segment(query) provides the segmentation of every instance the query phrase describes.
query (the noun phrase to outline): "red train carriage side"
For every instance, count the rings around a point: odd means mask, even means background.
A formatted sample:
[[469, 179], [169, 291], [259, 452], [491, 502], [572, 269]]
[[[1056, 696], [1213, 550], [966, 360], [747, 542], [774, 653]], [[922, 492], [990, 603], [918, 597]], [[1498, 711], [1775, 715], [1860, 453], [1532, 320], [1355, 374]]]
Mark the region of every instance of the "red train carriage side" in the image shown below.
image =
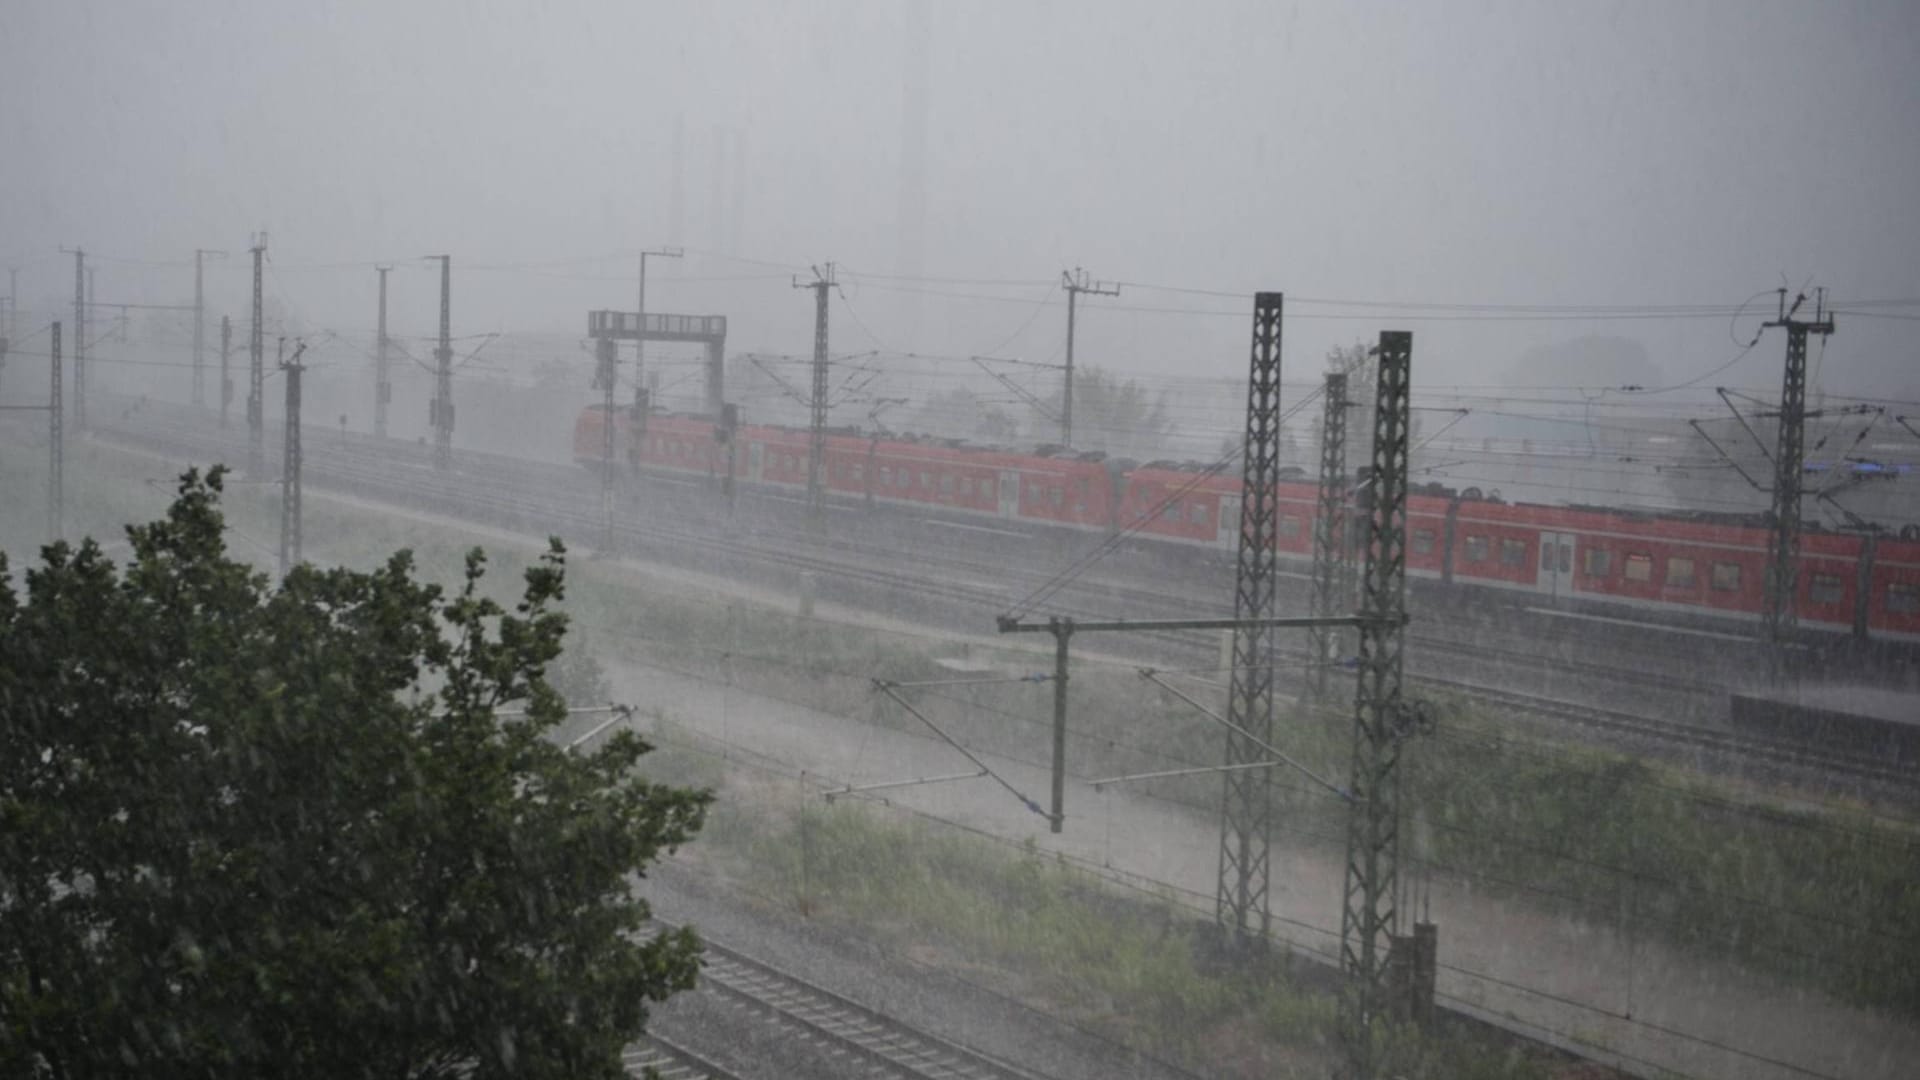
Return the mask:
[[[1758, 618], [1764, 599], [1767, 532], [1753, 525], [1599, 508], [1520, 505], [1418, 492], [1408, 496], [1408, 573], [1459, 586], [1632, 611], [1687, 611], [1740, 619]], [[1239, 477], [1158, 463], [1137, 467], [1072, 457], [1025, 454], [944, 442], [834, 433], [825, 444], [825, 484], [834, 496], [1088, 530], [1126, 529], [1159, 542], [1231, 550], [1238, 543]], [[1812, 532], [1803, 535], [1796, 606], [1802, 625], [1837, 632], [1920, 640], [1920, 542]], [[663, 472], [713, 476], [729, 459], [710, 418], [655, 415], [637, 445], [629, 443], [630, 410], [615, 411], [617, 457]], [[810, 433], [777, 427], [745, 427], [736, 435], [735, 474], [767, 486], [805, 490]], [[1310, 560], [1318, 491], [1313, 483], [1289, 480], [1276, 489], [1275, 548], [1284, 560]], [[574, 457], [581, 465], [598, 469], [602, 452], [603, 410], [590, 405], [575, 422]]]
[[1870, 636], [1920, 640], [1920, 542], [1882, 539], [1875, 542], [1869, 574], [1867, 620]]

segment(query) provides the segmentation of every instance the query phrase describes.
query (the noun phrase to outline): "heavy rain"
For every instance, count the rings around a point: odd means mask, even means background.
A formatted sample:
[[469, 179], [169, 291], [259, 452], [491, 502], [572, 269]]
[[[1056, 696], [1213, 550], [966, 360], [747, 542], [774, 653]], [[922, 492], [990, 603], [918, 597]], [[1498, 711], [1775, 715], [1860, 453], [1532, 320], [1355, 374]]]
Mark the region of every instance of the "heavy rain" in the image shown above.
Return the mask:
[[929, 0], [195, 3], [11, 0], [0, 23], [0, 1076], [1360, 1078], [1895, 1080], [1920, 1060], [1920, 226], [1920, 8], [1897, 3], [934, 3]]

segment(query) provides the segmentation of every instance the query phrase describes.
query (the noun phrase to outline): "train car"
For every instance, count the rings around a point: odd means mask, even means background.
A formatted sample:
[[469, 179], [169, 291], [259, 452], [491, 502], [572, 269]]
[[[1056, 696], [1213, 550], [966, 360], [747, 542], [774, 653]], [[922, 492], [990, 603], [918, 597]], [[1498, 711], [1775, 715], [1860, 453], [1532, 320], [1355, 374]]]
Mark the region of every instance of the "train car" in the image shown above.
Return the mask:
[[1870, 547], [1871, 557], [1866, 576], [1868, 583], [1867, 623], [1869, 635], [1898, 639], [1920, 641], [1920, 540], [1879, 540]]
[[[1410, 577], [1438, 580], [1444, 587], [1529, 604], [1614, 612], [1630, 618], [1654, 615], [1756, 620], [1765, 599], [1768, 531], [1756, 520], [1591, 507], [1518, 504], [1430, 487], [1409, 494], [1406, 564]], [[825, 438], [823, 483], [832, 497], [955, 515], [1004, 519], [1084, 531], [1120, 531], [1176, 549], [1234, 551], [1239, 539], [1240, 477], [1190, 464], [1108, 462], [1096, 454], [1017, 452], [953, 441], [835, 431]], [[1809, 630], [1920, 641], [1920, 540], [1808, 531], [1803, 534], [1796, 594], [1798, 621]], [[741, 427], [730, 450], [709, 417], [654, 415], [634, 440], [629, 409], [614, 410], [616, 456], [627, 467], [712, 478], [732, 466], [736, 476], [763, 487], [805, 491], [812, 435], [804, 430], [765, 426]], [[1282, 562], [1304, 564], [1312, 558], [1318, 487], [1295, 471], [1276, 488], [1275, 549]], [[583, 467], [600, 468], [606, 417], [601, 406], [588, 406], [575, 422], [574, 457]]]
[[1196, 467], [1157, 462], [1129, 470], [1121, 483], [1116, 512], [1116, 527], [1148, 538], [1190, 545], [1231, 548], [1237, 542], [1241, 485], [1238, 478]]

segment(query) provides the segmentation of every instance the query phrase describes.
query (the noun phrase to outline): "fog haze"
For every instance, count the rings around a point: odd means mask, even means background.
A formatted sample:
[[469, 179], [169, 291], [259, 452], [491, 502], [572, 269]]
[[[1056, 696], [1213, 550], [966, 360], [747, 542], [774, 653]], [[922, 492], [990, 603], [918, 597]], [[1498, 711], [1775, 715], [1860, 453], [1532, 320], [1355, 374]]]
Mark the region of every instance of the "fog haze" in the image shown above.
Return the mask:
[[[1731, 304], [1778, 284], [1824, 284], [1842, 302], [1920, 295], [1920, 12], [1908, 4], [907, 4], [287, 4], [20, 2], [1, 15], [0, 254], [21, 271], [22, 310], [71, 297], [70, 245], [100, 254], [99, 298], [171, 303], [190, 297], [191, 272], [114, 259], [180, 263], [198, 246], [242, 252], [253, 229], [271, 233], [271, 293], [310, 327], [369, 328], [376, 261], [395, 261], [395, 331], [430, 332], [437, 285], [421, 254], [455, 255], [455, 331], [579, 331], [588, 307], [632, 307], [632, 251], [678, 241], [690, 257], [659, 268], [650, 308], [729, 314], [735, 347], [806, 352], [811, 308], [786, 275], [829, 258], [851, 271], [835, 348], [1050, 357], [1059, 352], [1063, 312], [1034, 314], [1063, 267], [1084, 266], [1098, 279], [1238, 293], [1288, 291], [1290, 371], [1317, 369], [1323, 349], [1391, 324], [1417, 330], [1420, 382], [1471, 383], [1502, 374], [1526, 348], [1600, 331], [1634, 337], [1676, 382], [1725, 362], [1736, 351], [1725, 318], [1595, 322], [1414, 319], [1435, 311], [1314, 308], [1307, 300], [1579, 305]], [[1081, 359], [1130, 372], [1235, 375], [1244, 369], [1245, 300], [1125, 288], [1082, 321]], [[1830, 389], [1900, 395], [1916, 385], [1904, 319], [1844, 318], [1821, 373]], [[209, 271], [210, 309], [244, 315], [244, 258]], [[1778, 358], [1769, 346], [1725, 374], [1737, 385], [1777, 384]], [[924, 92], [924, 196], [913, 182], [913, 123], [915, 92]], [[682, 131], [683, 198], [674, 199], [676, 128]], [[913, 18], [926, 20], [924, 61], [910, 45]]]

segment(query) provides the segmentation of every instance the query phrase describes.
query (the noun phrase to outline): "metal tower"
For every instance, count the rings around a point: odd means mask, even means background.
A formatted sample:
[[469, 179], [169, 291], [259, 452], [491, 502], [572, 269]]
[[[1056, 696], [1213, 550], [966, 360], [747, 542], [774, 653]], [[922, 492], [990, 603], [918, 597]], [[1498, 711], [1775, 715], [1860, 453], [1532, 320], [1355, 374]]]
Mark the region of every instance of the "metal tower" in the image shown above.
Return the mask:
[[1835, 330], [1831, 316], [1824, 309], [1824, 290], [1817, 290], [1815, 316], [1811, 321], [1795, 318], [1807, 298], [1804, 293], [1797, 295], [1789, 308], [1783, 288], [1779, 293], [1778, 317], [1762, 328], [1783, 327], [1788, 331], [1776, 450], [1768, 566], [1762, 624], [1766, 641], [1775, 647], [1776, 672], [1780, 671], [1779, 647], [1792, 638], [1797, 626], [1798, 558], [1800, 549], [1802, 476], [1804, 461], [1804, 445], [1807, 342], [1809, 333], [1828, 336]]
[[613, 545], [614, 528], [615, 393], [617, 382], [617, 340], [610, 338], [596, 339], [596, 363], [595, 384], [603, 391], [601, 465], [602, 553], [610, 553]]
[[306, 345], [297, 342], [293, 356], [281, 366], [286, 377], [282, 490], [282, 507], [279, 555], [279, 573], [282, 578], [301, 560], [302, 534], [301, 378], [303, 371], [301, 360]]
[[264, 334], [263, 311], [263, 262], [268, 236], [263, 232], [257, 235], [251, 248], [253, 263], [252, 319], [250, 333], [250, 378], [247, 412], [249, 431], [249, 478], [260, 479], [264, 471]]
[[374, 433], [376, 438], [383, 439], [388, 436], [388, 410], [391, 399], [391, 385], [388, 362], [389, 358], [389, 339], [387, 331], [387, 292], [388, 274], [392, 267], [378, 266], [376, 270], [379, 276], [378, 312], [376, 354], [376, 389], [374, 407]]
[[429, 256], [441, 262], [439, 335], [436, 350], [436, 391], [430, 411], [430, 419], [434, 434], [434, 462], [436, 470], [447, 471], [451, 464], [451, 448], [455, 417], [455, 409], [452, 397], [452, 354], [450, 330], [450, 255]]
[[[1319, 484], [1314, 533], [1314, 557], [1310, 612], [1314, 616], [1329, 616], [1350, 605], [1350, 596], [1341, 590], [1346, 557], [1346, 442], [1347, 374], [1335, 371], [1325, 376]], [[1310, 632], [1310, 654], [1312, 667], [1307, 683], [1315, 700], [1326, 698], [1330, 670], [1338, 651], [1340, 631], [1333, 627], [1314, 627]]]
[[74, 423], [77, 430], [84, 432], [86, 425], [85, 390], [85, 367], [87, 322], [86, 297], [86, 273], [83, 250], [75, 249], [73, 253], [75, 261], [74, 323], [75, 329], [73, 347], [74, 370], [73, 387], [74, 409]]
[[63, 538], [64, 494], [64, 443], [62, 349], [62, 324], [56, 320], [50, 327], [50, 359], [49, 442], [50, 453], [49, 496], [48, 510], [50, 541], [57, 542]]
[[[1265, 941], [1270, 925], [1269, 892], [1269, 843], [1272, 813], [1271, 769], [1234, 767], [1269, 760], [1265, 745], [1272, 743], [1274, 631], [1264, 625], [1235, 625], [1228, 735], [1226, 743], [1216, 914], [1218, 923], [1232, 928], [1241, 940]], [[1234, 618], [1240, 623], [1272, 617], [1274, 605], [1276, 504], [1281, 420], [1280, 403], [1282, 293], [1256, 293], [1253, 320]]]
[[1411, 713], [1402, 699], [1402, 668], [1405, 613], [1405, 553], [1411, 333], [1385, 330], [1381, 333], [1371, 463], [1360, 501], [1367, 509], [1361, 625], [1350, 792], [1355, 801], [1349, 815], [1341, 939], [1342, 967], [1349, 980], [1342, 1016], [1349, 1048], [1361, 1077], [1372, 1077], [1372, 1024], [1387, 1013], [1386, 959], [1398, 924], [1399, 759], [1402, 740], [1411, 728]]
[[209, 255], [223, 257], [226, 252], [207, 249], [195, 249], [194, 345], [192, 375], [192, 400], [196, 408], [204, 406], [204, 367], [205, 355], [203, 269], [203, 259]]
[[815, 292], [816, 306], [815, 338], [812, 365], [812, 390], [810, 398], [811, 428], [808, 471], [808, 511], [810, 524], [816, 528], [824, 526], [824, 449], [828, 410], [828, 367], [829, 318], [828, 293], [836, 286], [833, 263], [828, 262], [823, 270], [814, 267], [815, 280], [803, 285], [795, 281], [794, 287], [811, 289]]
[[221, 363], [220, 373], [221, 379], [220, 427], [224, 430], [228, 425], [228, 410], [233, 394], [233, 390], [230, 372], [231, 329], [230, 316], [221, 316], [221, 343], [220, 347]]

